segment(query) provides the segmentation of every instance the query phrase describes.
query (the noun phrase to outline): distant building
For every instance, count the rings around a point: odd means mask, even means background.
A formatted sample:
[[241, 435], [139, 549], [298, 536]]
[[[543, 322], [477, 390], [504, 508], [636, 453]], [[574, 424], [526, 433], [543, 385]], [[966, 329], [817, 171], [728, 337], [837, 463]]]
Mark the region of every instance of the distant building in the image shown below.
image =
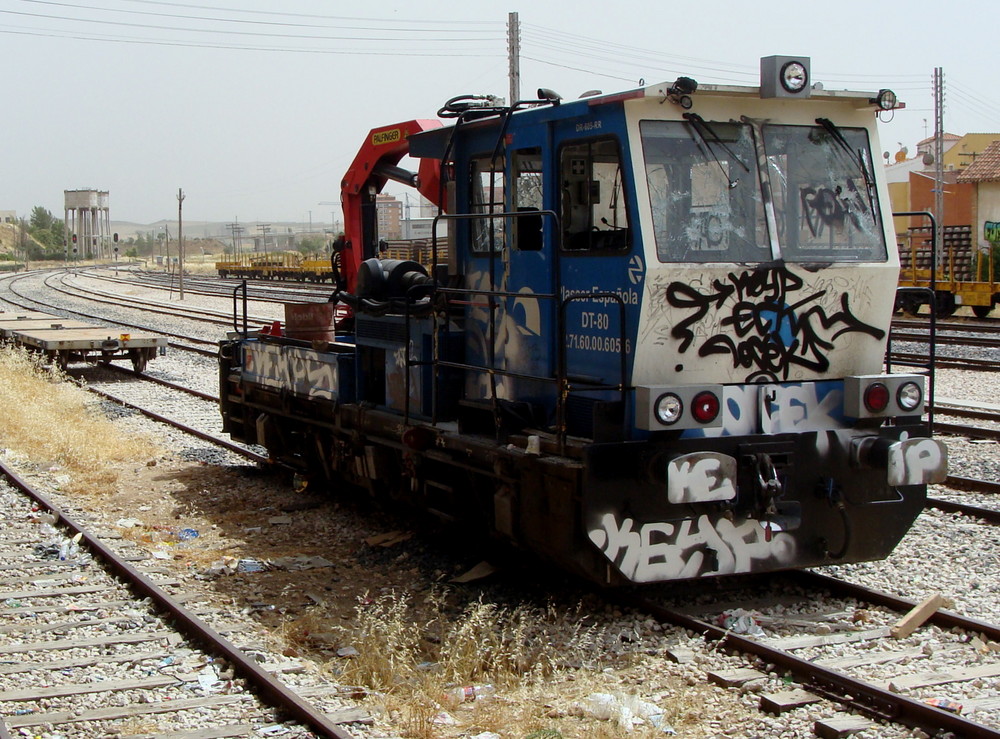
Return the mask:
[[403, 238], [401, 225], [402, 217], [402, 202], [392, 195], [382, 193], [376, 196], [376, 209], [379, 239], [396, 240]]
[[981, 246], [988, 242], [995, 243], [1000, 242], [1000, 139], [994, 141], [978, 154], [965, 170], [957, 178], [959, 183], [975, 187], [976, 196], [973, 202], [971, 220], [973, 227], [973, 238]]
[[[975, 210], [978, 197], [976, 183], [961, 175], [1000, 138], [1000, 133], [974, 133], [961, 136], [945, 132], [943, 136], [943, 151], [942, 169], [943, 213], [939, 227], [952, 226], [968, 226], [976, 221]], [[917, 156], [907, 159], [907, 150], [903, 147], [885, 167], [893, 212], [934, 211], [936, 164], [933, 160], [934, 137], [917, 142]], [[920, 217], [901, 218], [894, 218], [894, 230], [901, 238], [909, 228], [929, 225], [925, 219]]]
[[0, 223], [16, 223], [17, 221], [16, 211], [12, 210], [0, 210]]
[[[406, 240], [424, 240], [431, 241], [433, 234], [433, 218], [410, 218], [402, 220], [402, 238]], [[443, 244], [443, 241], [447, 235], [447, 229], [448, 221], [441, 219], [437, 225], [437, 236], [439, 243]]]

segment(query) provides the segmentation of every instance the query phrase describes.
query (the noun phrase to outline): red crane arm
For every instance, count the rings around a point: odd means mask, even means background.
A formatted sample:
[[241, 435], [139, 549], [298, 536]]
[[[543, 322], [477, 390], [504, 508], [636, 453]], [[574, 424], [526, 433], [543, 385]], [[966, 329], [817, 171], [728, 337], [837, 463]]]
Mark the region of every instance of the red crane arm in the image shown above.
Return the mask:
[[341, 183], [341, 197], [345, 221], [346, 246], [341, 253], [341, 268], [347, 283], [347, 292], [355, 293], [357, 271], [363, 260], [375, 256], [374, 250], [375, 244], [365, 241], [374, 239], [375, 197], [390, 179], [412, 186], [433, 203], [440, 206], [440, 188], [439, 161], [421, 159], [419, 175], [414, 175], [396, 165], [409, 151], [409, 136], [426, 130], [442, 127], [441, 121], [430, 119], [418, 119], [372, 129], [357, 154]]

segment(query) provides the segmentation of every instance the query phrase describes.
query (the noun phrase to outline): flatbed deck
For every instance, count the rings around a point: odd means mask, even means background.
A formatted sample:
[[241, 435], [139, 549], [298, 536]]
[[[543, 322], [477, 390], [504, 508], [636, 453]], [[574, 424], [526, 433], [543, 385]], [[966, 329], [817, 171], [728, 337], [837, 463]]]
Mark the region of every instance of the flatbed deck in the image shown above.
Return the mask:
[[22, 319], [30, 320], [37, 319], [60, 319], [61, 317], [42, 312], [29, 310], [13, 310], [11, 311], [0, 311], [0, 320], [4, 321]]
[[149, 360], [156, 356], [158, 350], [167, 346], [167, 338], [153, 335], [121, 332], [114, 329], [88, 326], [83, 327], [45, 328], [22, 328], [11, 331], [13, 340], [22, 345], [41, 352], [64, 368], [71, 362], [99, 361], [107, 363], [114, 359], [130, 358], [136, 372], [142, 372]]
[[83, 328], [93, 328], [92, 324], [70, 319], [64, 319], [57, 317], [9, 320], [0, 315], [0, 338], [9, 339], [17, 332], [25, 331], [52, 330]]

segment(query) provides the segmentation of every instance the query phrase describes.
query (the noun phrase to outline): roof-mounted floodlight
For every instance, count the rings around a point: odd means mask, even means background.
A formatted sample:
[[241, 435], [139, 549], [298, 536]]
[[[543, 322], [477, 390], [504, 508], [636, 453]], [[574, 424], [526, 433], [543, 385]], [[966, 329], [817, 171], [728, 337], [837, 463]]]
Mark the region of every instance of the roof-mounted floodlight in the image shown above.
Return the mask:
[[797, 97], [804, 98], [809, 97], [811, 88], [810, 83], [810, 61], [807, 57], [771, 56], [762, 58], [760, 65], [761, 70], [760, 91], [761, 98], [788, 97]]
[[559, 94], [548, 88], [538, 88], [537, 95], [539, 100], [547, 101], [554, 105], [559, 105], [562, 98]]
[[697, 90], [698, 84], [694, 79], [682, 76], [677, 78], [671, 87], [666, 92], [666, 98], [672, 102], [679, 105], [686, 110], [690, 109], [693, 103], [690, 95]]
[[881, 89], [875, 98], [869, 99], [869, 103], [877, 105], [881, 111], [889, 111], [896, 108], [898, 100], [896, 95], [892, 90], [886, 89]]

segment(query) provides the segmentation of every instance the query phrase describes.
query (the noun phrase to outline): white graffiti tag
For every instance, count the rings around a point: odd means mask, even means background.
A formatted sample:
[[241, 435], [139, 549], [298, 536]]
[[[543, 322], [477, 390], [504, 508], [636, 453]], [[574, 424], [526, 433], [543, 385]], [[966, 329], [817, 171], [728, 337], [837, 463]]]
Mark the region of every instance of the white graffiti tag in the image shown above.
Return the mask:
[[728, 500], [736, 496], [735, 484], [737, 465], [735, 458], [728, 455], [706, 452], [683, 455], [670, 461], [667, 468], [667, 498], [673, 504]]
[[[756, 562], [770, 559], [778, 566], [790, 564], [795, 556], [795, 541], [789, 533], [777, 532], [767, 542], [764, 529], [758, 520], [749, 519], [736, 523], [723, 518], [714, 521], [706, 514], [695, 520], [688, 519], [675, 523], [648, 523], [635, 530], [633, 519], [625, 518], [619, 526], [616, 515], [609, 513], [603, 516], [600, 527], [589, 531], [589, 538], [627, 578], [634, 582], [650, 582], [714, 575], [750, 572]], [[710, 551], [714, 556], [705, 557]]]
[[947, 447], [937, 440], [925, 438], [915, 438], [895, 443], [890, 447], [887, 466], [887, 479], [889, 484], [894, 486], [919, 485], [942, 482], [947, 475]]
[[293, 392], [303, 396], [331, 399], [335, 397], [338, 389], [337, 356], [333, 353], [320, 353], [297, 347], [246, 343], [245, 348], [243, 379], [248, 382]]

